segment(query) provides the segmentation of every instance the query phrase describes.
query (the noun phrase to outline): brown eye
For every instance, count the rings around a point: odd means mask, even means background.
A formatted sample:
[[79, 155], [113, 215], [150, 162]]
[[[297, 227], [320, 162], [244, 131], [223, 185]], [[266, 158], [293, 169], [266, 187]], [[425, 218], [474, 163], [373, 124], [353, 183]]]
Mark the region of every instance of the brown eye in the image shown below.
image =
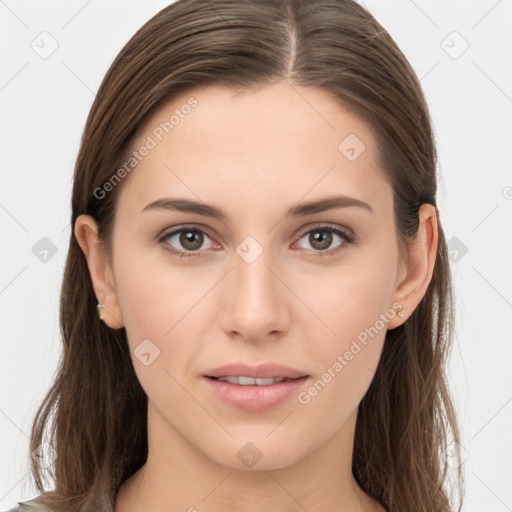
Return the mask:
[[333, 235], [331, 232], [324, 230], [321, 231], [318, 230], [314, 231], [310, 231], [308, 241], [312, 245], [315, 250], [323, 250], [328, 249], [331, 244], [333, 239]]
[[178, 238], [179, 242], [184, 248], [188, 250], [193, 251], [199, 250], [204, 240], [204, 234], [200, 232], [196, 231], [187, 230], [185, 231], [181, 231]]
[[[311, 244], [311, 249], [319, 255], [332, 254], [336, 253], [344, 248], [346, 244], [353, 243], [354, 236], [342, 229], [329, 226], [319, 226], [308, 231], [302, 236], [301, 240], [307, 237], [307, 243]], [[341, 239], [341, 243], [340, 243], [332, 249], [332, 244], [336, 242], [336, 239]]]
[[197, 228], [184, 228], [182, 227], [162, 236], [159, 241], [164, 244], [164, 247], [171, 252], [183, 256], [197, 256], [196, 251], [200, 251], [211, 247], [211, 245], [204, 247], [203, 245], [206, 239], [211, 239], [204, 230]]

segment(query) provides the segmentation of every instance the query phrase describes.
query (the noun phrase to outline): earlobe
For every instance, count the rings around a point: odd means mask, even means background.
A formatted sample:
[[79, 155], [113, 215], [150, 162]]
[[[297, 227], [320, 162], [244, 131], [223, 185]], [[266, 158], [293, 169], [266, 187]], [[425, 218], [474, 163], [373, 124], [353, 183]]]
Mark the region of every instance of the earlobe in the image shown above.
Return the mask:
[[105, 324], [114, 329], [118, 329], [124, 326], [124, 324], [118, 302], [116, 290], [111, 267], [106, 249], [99, 241], [96, 221], [90, 215], [80, 215], [76, 221], [74, 231], [76, 239], [86, 258], [94, 290], [99, 303], [104, 306], [102, 318]]
[[436, 210], [433, 205], [425, 203], [419, 208], [419, 225], [416, 239], [409, 246], [409, 255], [406, 267], [406, 276], [398, 283], [395, 292], [394, 300], [402, 304], [403, 318], [396, 317], [388, 323], [388, 329], [392, 329], [404, 323], [424, 297], [432, 278], [437, 253], [438, 239], [438, 230]]

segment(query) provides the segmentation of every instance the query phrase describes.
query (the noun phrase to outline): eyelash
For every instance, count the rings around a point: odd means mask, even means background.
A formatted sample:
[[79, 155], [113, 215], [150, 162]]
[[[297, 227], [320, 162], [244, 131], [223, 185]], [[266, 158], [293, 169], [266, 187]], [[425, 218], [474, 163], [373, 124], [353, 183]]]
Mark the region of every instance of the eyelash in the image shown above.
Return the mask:
[[[314, 227], [303, 233], [299, 240], [301, 240], [306, 235], [312, 232], [329, 232], [337, 234], [343, 239], [343, 243], [335, 249], [329, 250], [316, 250], [313, 254], [313, 256], [325, 257], [330, 255], [334, 255], [340, 252], [344, 249], [346, 244], [354, 244], [355, 236], [341, 228], [324, 225], [320, 225]], [[194, 257], [199, 256], [200, 251], [180, 251], [175, 249], [169, 244], [164, 241], [174, 235], [185, 231], [189, 231], [206, 235], [211, 239], [215, 238], [207, 230], [197, 227], [182, 226], [169, 232], [167, 232], [157, 238], [158, 242], [163, 244], [165, 250], [179, 257]]]

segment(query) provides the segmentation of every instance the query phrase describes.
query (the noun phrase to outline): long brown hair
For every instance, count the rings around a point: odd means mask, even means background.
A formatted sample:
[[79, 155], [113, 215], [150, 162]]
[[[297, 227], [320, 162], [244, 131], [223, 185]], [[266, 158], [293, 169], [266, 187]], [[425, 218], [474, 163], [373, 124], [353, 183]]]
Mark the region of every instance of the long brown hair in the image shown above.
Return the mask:
[[[404, 324], [388, 332], [376, 375], [359, 406], [354, 445], [353, 475], [363, 490], [392, 512], [453, 512], [447, 487], [449, 466], [455, 466], [461, 509], [464, 483], [458, 446], [459, 430], [445, 375], [445, 364], [451, 345], [454, 321], [452, 281], [445, 238], [436, 204], [436, 151], [428, 108], [417, 76], [392, 38], [367, 10], [352, 0], [179, 0], [160, 11], [129, 40], [109, 69], [99, 89], [86, 122], [74, 173], [71, 228], [80, 214], [89, 214], [97, 221], [100, 238], [109, 250], [116, 200], [123, 181], [106, 194], [94, 194], [119, 168], [142, 121], [164, 102], [192, 88], [216, 84], [248, 92], [286, 79], [290, 84], [323, 88], [370, 123], [378, 143], [379, 161], [393, 190], [396, 233], [403, 248], [414, 239], [418, 228], [418, 210], [422, 203], [435, 205], [438, 217], [438, 249], [432, 280], [421, 302]], [[61, 292], [60, 317], [63, 350], [56, 379], [36, 414], [31, 435], [30, 451], [53, 447], [58, 456], [47, 472], [32, 458], [32, 476], [50, 511], [111, 511], [120, 484], [144, 464], [147, 456], [147, 398], [132, 367], [125, 328], [111, 329], [98, 319], [95, 294], [84, 255], [72, 231]], [[46, 491], [45, 476], [54, 480], [54, 489]]]

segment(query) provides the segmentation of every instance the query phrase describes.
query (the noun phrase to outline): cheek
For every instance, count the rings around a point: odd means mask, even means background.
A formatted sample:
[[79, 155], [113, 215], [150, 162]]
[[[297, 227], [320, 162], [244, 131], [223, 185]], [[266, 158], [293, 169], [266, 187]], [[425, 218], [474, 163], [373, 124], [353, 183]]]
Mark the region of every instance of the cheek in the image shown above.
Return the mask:
[[120, 270], [123, 274], [118, 283], [119, 301], [124, 320], [132, 360], [136, 375], [143, 389], [153, 403], [158, 404], [162, 411], [177, 410], [190, 405], [178, 382], [182, 380], [181, 376], [177, 375], [173, 367], [177, 361], [183, 370], [187, 372], [187, 360], [186, 352], [192, 345], [193, 333], [181, 330], [183, 325], [187, 325], [186, 307], [187, 301], [183, 294], [177, 292], [180, 288], [176, 278], [172, 273], [165, 273], [156, 267], [148, 268], [140, 267], [134, 263], [135, 259], [120, 265]]
[[394, 318], [395, 310], [390, 307], [395, 276], [395, 260], [392, 251], [383, 249], [368, 255], [364, 255], [343, 266], [327, 280], [316, 280], [316, 294], [311, 295], [311, 309], [317, 312], [324, 325], [328, 327], [325, 335], [314, 337], [314, 332], [309, 333], [315, 341], [315, 357], [318, 362], [316, 380], [299, 401], [303, 404], [320, 410], [326, 407], [336, 415], [339, 423], [356, 407], [368, 389], [377, 368], [385, 339], [388, 322]]
[[[215, 276], [199, 276], [191, 265], [188, 270], [171, 264], [163, 254], [149, 263], [147, 254], [141, 250], [139, 254], [132, 252], [129, 258], [120, 258], [116, 263], [116, 284], [119, 303], [123, 317], [135, 370], [141, 384], [149, 394], [157, 393], [164, 383], [168, 392], [177, 385], [171, 374], [181, 381], [183, 375], [188, 375], [197, 370], [192, 366], [196, 355], [201, 349], [202, 345], [198, 341], [204, 338], [201, 320], [208, 313], [205, 309], [209, 303], [204, 297], [215, 282]], [[164, 395], [163, 400], [167, 399], [170, 395]]]
[[328, 304], [333, 309], [328, 313], [324, 303], [325, 318], [335, 334], [323, 339], [316, 337], [314, 355], [317, 370], [310, 386], [297, 396], [298, 401], [305, 410], [308, 417], [325, 418], [326, 410], [329, 418], [317, 426], [326, 436], [334, 434], [345, 423], [352, 412], [356, 409], [366, 393], [374, 377], [380, 358], [385, 338], [387, 325], [385, 311], [381, 306], [384, 301], [374, 293], [367, 295], [363, 293], [357, 295], [358, 288], [353, 288], [354, 293], [340, 296]]
[[153, 248], [143, 248], [122, 251], [123, 241], [119, 241], [119, 254], [130, 254], [125, 257], [119, 257], [115, 263], [116, 273], [116, 285], [119, 303], [128, 333], [132, 333], [134, 337], [162, 337], [185, 312], [185, 306], [193, 297], [194, 291], [187, 283], [184, 275], [177, 267], [166, 261], [165, 255], [162, 250]]
[[124, 322], [131, 354], [136, 372], [143, 371], [143, 375], [138, 375], [143, 378], [149, 372], [145, 371], [146, 364], [153, 369], [162, 365], [164, 350], [163, 341], [171, 336], [165, 336], [175, 322], [177, 304], [180, 299], [179, 294], [175, 291], [180, 288], [175, 276], [154, 265], [148, 265], [142, 253], [122, 251], [122, 244], [119, 244], [119, 254], [130, 254], [126, 257], [119, 257], [115, 264], [117, 297]]
[[[322, 276], [316, 276], [307, 281], [302, 280], [304, 294], [309, 289], [315, 292], [308, 294], [308, 303], [311, 308], [328, 328], [332, 346], [336, 345], [341, 349], [350, 339], [355, 338], [366, 329], [376, 324], [378, 329], [382, 330], [383, 326], [379, 319], [390, 307], [393, 297], [396, 264], [392, 254], [379, 255], [379, 250], [365, 253], [361, 252], [347, 260], [336, 269], [331, 269]], [[390, 314], [394, 314], [393, 309]]]

